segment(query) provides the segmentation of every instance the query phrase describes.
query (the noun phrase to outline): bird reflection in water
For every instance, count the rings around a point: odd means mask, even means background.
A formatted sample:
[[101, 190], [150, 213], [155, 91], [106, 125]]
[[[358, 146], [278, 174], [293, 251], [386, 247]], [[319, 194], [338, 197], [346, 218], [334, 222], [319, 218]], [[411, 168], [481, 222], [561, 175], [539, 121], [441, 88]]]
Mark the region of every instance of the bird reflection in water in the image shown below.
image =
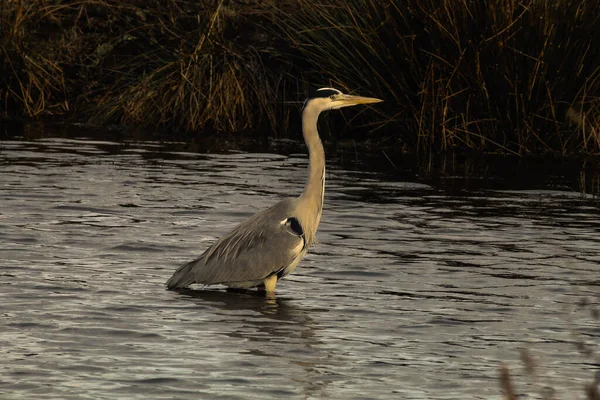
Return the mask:
[[225, 291], [215, 290], [198, 290], [183, 288], [177, 290], [184, 300], [191, 301], [204, 309], [208, 307], [219, 317], [235, 316], [235, 318], [222, 318], [218, 320], [220, 332], [229, 337], [238, 339], [245, 344], [247, 353], [259, 357], [275, 357], [280, 359], [283, 365], [295, 366], [301, 368], [282, 368], [281, 373], [290, 373], [289, 380], [301, 385], [304, 397], [326, 398], [325, 387], [335, 379], [330, 372], [332, 364], [342, 364], [335, 361], [335, 354], [319, 338], [320, 328], [312, 317], [328, 310], [316, 308], [299, 307], [293, 300], [282, 297], [265, 297], [259, 292], [248, 290], [233, 294]]

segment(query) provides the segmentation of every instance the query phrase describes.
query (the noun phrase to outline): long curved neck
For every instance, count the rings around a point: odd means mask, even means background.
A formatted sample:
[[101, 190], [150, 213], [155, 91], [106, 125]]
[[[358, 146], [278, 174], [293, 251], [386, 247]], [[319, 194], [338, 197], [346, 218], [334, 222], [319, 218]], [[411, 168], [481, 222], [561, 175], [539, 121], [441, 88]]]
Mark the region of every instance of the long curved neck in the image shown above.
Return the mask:
[[[310, 107], [310, 103], [304, 110], [302, 116], [303, 133], [304, 139], [308, 149], [309, 157], [309, 168], [308, 177], [302, 194], [299, 199], [306, 205], [303, 209], [308, 211], [307, 218], [309, 215], [314, 217], [310, 219], [312, 236], [316, 233], [317, 227], [320, 221], [323, 205], [325, 182], [325, 156], [324, 149], [317, 130], [317, 123], [320, 110], [315, 107]], [[309, 242], [313, 241], [315, 237], [310, 237]]]

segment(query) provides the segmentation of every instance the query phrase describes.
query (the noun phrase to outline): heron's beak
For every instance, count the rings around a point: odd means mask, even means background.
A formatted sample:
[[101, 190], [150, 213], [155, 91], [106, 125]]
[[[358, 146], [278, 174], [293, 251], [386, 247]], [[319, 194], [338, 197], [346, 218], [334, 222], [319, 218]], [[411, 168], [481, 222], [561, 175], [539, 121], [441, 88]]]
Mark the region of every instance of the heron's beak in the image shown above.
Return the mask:
[[377, 98], [366, 97], [353, 95], [344, 94], [340, 94], [334, 99], [332, 108], [339, 108], [348, 106], [352, 106], [361, 104], [365, 104], [378, 103], [384, 101]]

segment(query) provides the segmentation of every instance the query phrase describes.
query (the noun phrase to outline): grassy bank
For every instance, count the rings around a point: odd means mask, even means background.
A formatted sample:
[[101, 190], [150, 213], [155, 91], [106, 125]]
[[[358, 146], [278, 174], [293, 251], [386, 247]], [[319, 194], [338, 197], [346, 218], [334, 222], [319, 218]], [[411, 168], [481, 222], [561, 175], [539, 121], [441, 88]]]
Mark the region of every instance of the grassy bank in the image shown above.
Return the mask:
[[0, 4], [0, 113], [5, 120], [64, 118], [98, 124], [118, 124], [185, 133], [190, 137], [220, 132], [297, 137], [298, 109], [309, 87], [328, 85], [387, 100], [376, 111], [350, 112], [330, 118], [338, 131], [347, 124], [364, 128], [347, 133], [358, 139], [385, 141], [407, 149], [428, 152], [464, 149], [522, 154], [535, 153], [597, 153], [600, 148], [600, 51], [600, 16], [591, 0], [522, 1], [506, 0], [483, 2], [464, 0], [336, 1], [332, 0], [258, 1], [159, 0], [154, 2], [113, 0], [45, 1], [14, 0]]

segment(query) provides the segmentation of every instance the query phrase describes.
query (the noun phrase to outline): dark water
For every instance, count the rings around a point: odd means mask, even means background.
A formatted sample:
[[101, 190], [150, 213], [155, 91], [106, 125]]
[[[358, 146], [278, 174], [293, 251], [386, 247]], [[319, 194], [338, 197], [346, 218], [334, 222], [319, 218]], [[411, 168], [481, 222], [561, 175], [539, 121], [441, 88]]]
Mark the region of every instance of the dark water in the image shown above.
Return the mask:
[[[391, 181], [378, 174], [329, 168], [325, 210], [319, 233], [320, 244], [304, 259], [296, 273], [280, 283], [276, 300], [215, 290], [180, 293], [165, 291], [164, 284], [177, 266], [193, 258], [242, 219], [284, 197], [299, 194], [306, 174], [306, 155], [158, 153], [152, 143], [137, 147], [107, 142], [45, 140], [33, 142], [2, 141], [0, 153], [0, 397], [8, 399], [89, 399], [104, 398], [203, 399], [213, 398], [380, 399], [501, 399], [497, 373], [501, 361], [509, 364], [519, 391], [538, 399], [545, 386], [552, 385], [560, 398], [583, 398], [582, 389], [599, 367], [576, 349], [581, 340], [599, 348], [600, 324], [578, 305], [585, 297], [596, 303], [600, 289], [600, 212], [596, 204], [568, 191], [463, 191], [451, 195], [425, 184]], [[519, 359], [519, 350], [528, 347], [537, 361], [537, 378], [526, 377]]]

